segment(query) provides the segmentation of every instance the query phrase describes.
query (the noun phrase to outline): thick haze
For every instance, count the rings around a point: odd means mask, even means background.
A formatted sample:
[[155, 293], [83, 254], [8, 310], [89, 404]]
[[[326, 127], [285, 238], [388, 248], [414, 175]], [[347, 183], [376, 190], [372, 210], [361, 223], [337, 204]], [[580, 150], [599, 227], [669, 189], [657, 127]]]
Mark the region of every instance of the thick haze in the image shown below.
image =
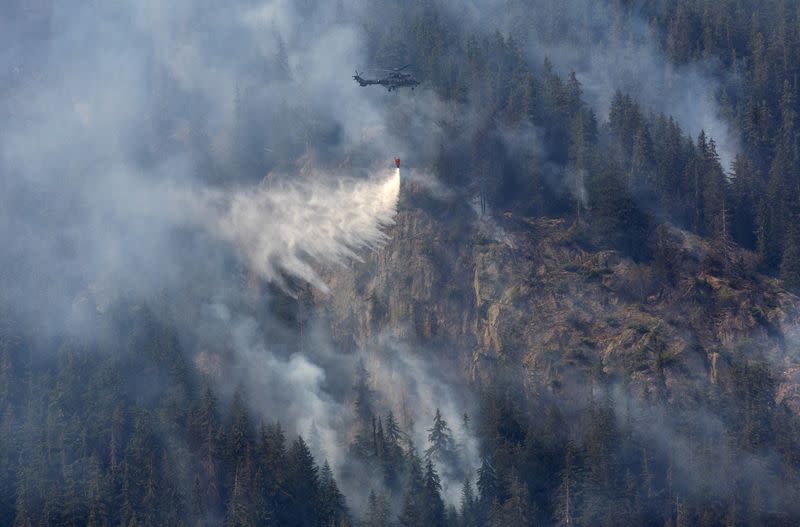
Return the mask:
[[[295, 207], [261, 212], [282, 215], [264, 222], [262, 241], [277, 233], [296, 251], [318, 257], [320, 249], [341, 257], [340, 239], [328, 240], [325, 249], [303, 247], [304, 241], [318, 247], [320, 236], [331, 235], [331, 227], [314, 231], [312, 217], [302, 226], [286, 217], [302, 209], [300, 192], [307, 191], [310, 199], [342, 197], [348, 188], [361, 189], [353, 178], [367, 179], [385, 166], [402, 145], [388, 136], [382, 106], [373, 102], [378, 94], [355, 90], [347, 74], [362, 55], [361, 35], [352, 22], [360, 16], [355, 9], [297, 11], [295, 2], [239, 3], [219, 10], [193, 2], [161, 3], [123, 2], [82, 8], [55, 3], [50, 17], [23, 12], [4, 48], [17, 51], [4, 55], [4, 133], [0, 141], [0, 161], [3, 173], [2, 237], [7, 243], [5, 274], [16, 303], [26, 306], [39, 325], [41, 309], [52, 310], [53, 332], [60, 332], [77, 293], [92, 284], [111, 297], [133, 293], [144, 296], [187, 279], [208, 284], [228, 280], [230, 262], [212, 239], [218, 234], [226, 241], [241, 241], [221, 219], [208, 234], [196, 229], [211, 222], [197, 220], [193, 196], [212, 196], [217, 204], [228, 200], [240, 207], [253, 188], [255, 200], [283, 201], [255, 184], [271, 172], [270, 185], [283, 185], [285, 194], [294, 196]], [[271, 280], [272, 254], [260, 254], [256, 263], [251, 248], [242, 252], [244, 263]], [[312, 277], [297, 257], [285, 255], [278, 265], [282, 272]], [[332, 233], [346, 238], [344, 247], [378, 241], [376, 232]], [[329, 225], [347, 229], [348, 224], [320, 203]], [[327, 164], [349, 166], [326, 179], [317, 168]], [[301, 167], [313, 166], [314, 181], [299, 182]], [[287, 232], [291, 227], [317, 232], [315, 242], [298, 232]], [[324, 190], [339, 185], [339, 194], [333, 197]], [[378, 212], [381, 225], [387, 220], [387, 212]], [[291, 178], [293, 188], [279, 182]]]
[[[86, 305], [97, 310], [121, 298], [147, 299], [164, 291], [182, 291], [204, 311], [190, 340], [200, 361], [213, 361], [216, 348], [234, 352], [222, 391], [244, 384], [262, 418], [281, 418], [291, 431], [309, 434], [313, 424], [321, 439], [322, 453], [336, 468], [344, 456], [341, 448], [350, 410], [346, 399], [357, 359], [337, 354], [321, 332], [310, 348], [291, 355], [274, 344], [279, 324], [259, 319], [240, 302], [242, 267], [269, 282], [283, 283], [288, 275], [327, 289], [312, 267], [315, 262], [352, 262], [360, 251], [384, 241], [383, 228], [391, 223], [400, 189], [398, 176], [385, 169], [394, 154], [414, 157], [418, 165], [429, 163], [436, 146], [427, 134], [440, 134], [439, 119], [451, 109], [423, 85], [413, 95], [358, 88], [349, 77], [371, 57], [363, 25], [377, 23], [367, 1], [238, 1], [223, 5], [182, 0], [168, 3], [130, 0], [110, 3], [54, 3], [51, 15], [20, 11], [4, 22], [0, 36], [2, 68], [0, 114], [0, 237], [4, 241], [0, 278], [6, 301], [17, 307], [29, 330], [56, 335], [90, 330], [74, 312]], [[593, 21], [589, 32], [579, 22], [561, 44], [528, 28], [497, 25], [512, 34], [521, 35], [532, 63], [549, 57], [561, 72], [575, 69], [594, 108], [603, 116], [615, 89], [630, 91], [648, 105], [672, 114], [694, 135], [702, 128], [716, 138], [726, 168], [735, 149], [734, 135], [721, 120], [714, 98], [719, 87], [705, 74], [707, 63], [670, 68], [639, 20], [626, 21], [624, 37], [605, 35], [616, 22], [603, 17], [603, 5], [572, 0], [560, 14], [568, 20]], [[474, 467], [477, 448], [467, 431], [460, 428], [460, 415], [470, 403], [456, 381], [435, 376], [431, 364], [399, 344], [378, 343], [375, 349], [395, 349], [395, 355], [375, 355], [368, 364], [386, 408], [397, 410], [406, 397], [414, 414], [412, 436], [422, 446], [437, 405], [464, 444], [464, 467], [443, 467], [444, 477]], [[455, 482], [444, 491], [454, 501]], [[493, 6], [480, 5], [478, 15]]]
[[715, 140], [723, 169], [729, 170], [740, 145], [738, 133], [724, 117], [718, 99], [724, 91], [729, 75], [710, 57], [704, 61], [678, 65], [671, 63], [659, 46], [652, 29], [634, 2], [629, 14], [624, 12], [620, 2], [584, 0], [472, 0], [452, 14], [459, 22], [475, 24], [488, 33], [498, 30], [516, 40], [534, 65], [540, 65], [548, 58], [562, 76], [573, 70], [582, 85], [585, 98], [602, 121], [607, 118], [612, 99], [617, 89], [632, 96], [648, 111], [661, 112], [674, 117], [684, 131], [696, 138], [702, 129]]
[[[256, 206], [280, 199], [268, 189], [286, 179], [302, 178], [299, 189], [336, 187], [344, 173], [348, 179], [381, 172], [393, 155], [410, 156], [418, 165], [428, 163], [440, 133], [439, 121], [454, 110], [423, 88], [411, 96], [355, 87], [350, 78], [352, 69], [368, 64], [371, 49], [363, 28], [376, 24], [385, 10], [359, 2], [236, 2], [223, 9], [185, 0], [165, 5], [154, 2], [125, 2], [87, 7], [54, 3], [50, 17], [30, 9], [7, 21], [3, 39], [3, 132], [0, 142], [0, 166], [3, 172], [1, 233], [7, 244], [6, 278], [15, 286], [15, 300], [53, 311], [54, 322], [64, 317], [79, 290], [99, 280], [116, 285], [102, 288], [112, 296], [119, 290], [146, 295], [192, 275], [226, 279], [229, 263], [212, 240], [220, 229], [187, 237], [185, 226], [196, 227], [194, 216], [185, 212], [184, 194], [214, 195], [217, 202], [231, 200], [241, 212], [248, 199]], [[521, 40], [533, 64], [548, 56], [562, 73], [574, 68], [601, 118], [617, 88], [630, 92], [650, 108], [672, 114], [693, 135], [703, 128], [715, 139], [726, 168], [736, 147], [735, 135], [721, 119], [715, 97], [721, 87], [708, 76], [708, 63], [671, 67], [640, 18], [612, 19], [606, 2], [532, 2], [528, 17], [519, 16], [519, 3], [487, 2], [469, 2], [453, 16], [466, 25], [480, 19], [485, 33], [498, 28]], [[269, 279], [276, 278], [275, 265], [260, 249], [273, 237], [266, 225], [256, 247], [239, 248], [245, 264]], [[271, 220], [286, 245], [294, 236], [279, 221]], [[251, 194], [250, 188], [271, 172], [270, 184]], [[297, 275], [313, 281], [311, 270], [297, 263]], [[228, 229], [220, 234], [225, 241], [243, 242]], [[374, 232], [365, 239], [355, 234], [356, 246], [376, 239]], [[480, 110], [458, 110], [468, 120]], [[305, 182], [309, 165], [315, 181]]]
[[[4, 299], [17, 307], [29, 330], [54, 335], [92, 333], [95, 313], [122, 299], [148, 300], [165, 292], [177, 303], [172, 310], [194, 317], [183, 328], [197, 363], [219, 381], [218, 389], [228, 397], [236, 386], [243, 386], [262, 419], [280, 419], [291, 433], [319, 435], [319, 461], [328, 457], [335, 469], [342, 461], [350, 410], [347, 400], [356, 362], [353, 356], [338, 356], [322, 332], [300, 353], [291, 354], [285, 327], [253, 311], [241, 282], [242, 268], [268, 282], [283, 284], [290, 276], [327, 290], [311, 265], [318, 262], [346, 262], [386, 239], [381, 229], [392, 222], [400, 188], [400, 173], [386, 168], [394, 154], [402, 155], [411, 148], [393, 134], [386, 91], [358, 89], [350, 79], [352, 69], [365, 62], [364, 37], [357, 23], [365, 15], [357, 3], [237, 2], [224, 8], [182, 1], [176, 3], [132, 2], [85, 6], [54, 4], [51, 15], [20, 11], [17, 30], [0, 37], [4, 48], [17, 51], [3, 55], [4, 132], [0, 140], [2, 183], [0, 233], [6, 245], [2, 268]], [[408, 391], [421, 446], [437, 402], [428, 398], [432, 376], [410, 377], [426, 370], [416, 358], [406, 373], [392, 372], [395, 385], [413, 382]], [[440, 383], [445, 414], [457, 423], [459, 413], [445, 384]], [[386, 410], [398, 403], [386, 395]], [[419, 92], [424, 107], [431, 98]]]

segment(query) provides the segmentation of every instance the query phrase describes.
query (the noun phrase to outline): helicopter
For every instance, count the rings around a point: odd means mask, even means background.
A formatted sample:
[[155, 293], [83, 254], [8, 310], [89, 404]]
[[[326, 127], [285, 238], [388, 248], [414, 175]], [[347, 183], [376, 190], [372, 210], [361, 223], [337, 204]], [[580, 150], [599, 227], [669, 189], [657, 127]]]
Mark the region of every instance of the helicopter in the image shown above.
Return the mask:
[[398, 68], [394, 68], [382, 69], [386, 74], [380, 78], [374, 79], [363, 78], [360, 73], [356, 70], [353, 79], [362, 87], [373, 85], [380, 85], [386, 87], [389, 92], [394, 91], [402, 87], [410, 87], [412, 90], [421, 83], [410, 73], [403, 71], [412, 65], [408, 64]]

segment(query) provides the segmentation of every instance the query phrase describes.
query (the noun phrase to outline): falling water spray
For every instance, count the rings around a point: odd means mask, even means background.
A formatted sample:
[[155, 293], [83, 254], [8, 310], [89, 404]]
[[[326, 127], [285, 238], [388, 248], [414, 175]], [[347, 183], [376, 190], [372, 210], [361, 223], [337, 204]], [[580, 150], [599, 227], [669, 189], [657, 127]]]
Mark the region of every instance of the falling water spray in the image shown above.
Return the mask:
[[247, 266], [266, 280], [282, 284], [284, 275], [297, 277], [326, 292], [328, 288], [312, 267], [314, 263], [342, 263], [348, 260], [359, 260], [358, 250], [375, 247], [386, 241], [385, 228], [393, 224], [397, 209], [400, 187], [399, 159], [395, 159], [395, 170], [386, 170], [366, 180], [316, 173], [301, 183], [275, 184], [263, 183], [256, 186], [229, 191], [206, 190], [194, 198], [195, 208], [201, 220], [216, 236], [235, 245]]

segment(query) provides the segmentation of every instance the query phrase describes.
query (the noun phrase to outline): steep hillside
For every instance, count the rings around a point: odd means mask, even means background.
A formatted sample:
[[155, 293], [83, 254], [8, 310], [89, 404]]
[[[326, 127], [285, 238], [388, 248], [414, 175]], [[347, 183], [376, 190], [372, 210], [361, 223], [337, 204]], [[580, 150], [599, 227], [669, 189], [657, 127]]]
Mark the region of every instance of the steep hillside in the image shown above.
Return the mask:
[[338, 341], [364, 348], [382, 331], [390, 331], [451, 357], [471, 380], [487, 379], [497, 365], [519, 366], [526, 383], [572, 394], [592, 385], [588, 381], [598, 374], [627, 383], [634, 394], [688, 406], [708, 395], [712, 386], [725, 393], [736, 389], [736, 372], [751, 363], [767, 368], [775, 380], [771, 398], [796, 413], [800, 412], [800, 363], [795, 346], [798, 323], [798, 298], [783, 289], [778, 281], [755, 272], [755, 256], [738, 248], [721, 246], [671, 226], [660, 226], [651, 238], [653, 258], [638, 263], [615, 250], [604, 249], [587, 225], [561, 219], [524, 218], [507, 213], [492, 218], [428, 198], [420, 190], [406, 187], [403, 207], [389, 233], [391, 241], [351, 268], [328, 269], [329, 295], [316, 294], [314, 301], [324, 307]]

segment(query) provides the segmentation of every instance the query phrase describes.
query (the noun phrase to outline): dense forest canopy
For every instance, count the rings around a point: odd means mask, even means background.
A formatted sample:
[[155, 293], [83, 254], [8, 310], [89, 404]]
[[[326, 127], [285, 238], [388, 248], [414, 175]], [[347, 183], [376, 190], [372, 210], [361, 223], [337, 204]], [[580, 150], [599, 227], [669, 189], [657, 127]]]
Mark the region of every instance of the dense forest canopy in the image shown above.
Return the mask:
[[[800, 4], [786, 0], [623, 0], [323, 1], [237, 0], [225, 6], [186, 0], [163, 6], [125, 2], [80, 6], [46, 0], [7, 2], [0, 25], [0, 115], [6, 128], [0, 142], [0, 524], [16, 526], [288, 525], [292, 526], [795, 525], [800, 518], [800, 416], [776, 398], [780, 375], [796, 364], [774, 362], [751, 341], [720, 342], [708, 362], [716, 377], [718, 356], [729, 381], [679, 393], [664, 373], [674, 361], [656, 339], [647, 344], [656, 380], [644, 395], [629, 388], [639, 371], [575, 365], [592, 371], [579, 398], [522, 372], [522, 364], [498, 359], [488, 375], [469, 366], [469, 351], [416, 320], [389, 329], [386, 298], [341, 307], [353, 321], [366, 316], [370, 340], [343, 333], [319, 306], [340, 264], [377, 275], [403, 244], [379, 261], [363, 254], [385, 242], [398, 199], [393, 179], [369, 180], [395, 152], [409, 167], [398, 207], [410, 217], [401, 242], [426, 248], [434, 242], [414, 234], [433, 216], [445, 232], [438, 237], [486, 245], [473, 217], [499, 232], [502, 218], [564, 222], [573, 246], [653, 269], [660, 288], [677, 288], [678, 257], [657, 243], [670, 228], [696, 235], [709, 249], [715, 272], [739, 283], [756, 282], [800, 292], [800, 151], [798, 147]], [[351, 81], [352, 69], [408, 64], [423, 84], [410, 93], [360, 87]], [[747, 313], [795, 361], [796, 340], [766, 316], [772, 296], [759, 293], [764, 305]], [[440, 254], [430, 282], [465, 265], [458, 246]], [[446, 290], [447, 301], [486, 317], [488, 309], [461, 298], [476, 282]], [[685, 296], [700, 307], [708, 281], [697, 279]], [[630, 287], [625, 293], [642, 305], [650, 300]], [[647, 338], [645, 327], [619, 328]], [[601, 354], [587, 335], [583, 347]], [[354, 279], [357, 295], [367, 286]]]

